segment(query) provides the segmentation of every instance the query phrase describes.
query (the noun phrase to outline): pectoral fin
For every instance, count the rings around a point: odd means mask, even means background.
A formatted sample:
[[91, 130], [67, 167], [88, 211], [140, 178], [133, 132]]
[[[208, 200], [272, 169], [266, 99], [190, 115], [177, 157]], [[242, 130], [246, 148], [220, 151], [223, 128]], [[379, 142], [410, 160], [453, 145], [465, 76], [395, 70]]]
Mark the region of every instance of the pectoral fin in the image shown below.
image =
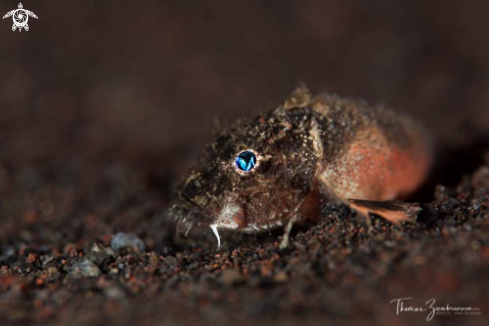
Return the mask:
[[418, 204], [410, 203], [406, 203], [394, 200], [386, 201], [356, 200], [358, 199], [347, 199], [348, 205], [353, 209], [363, 215], [369, 220], [369, 214], [375, 214], [397, 225], [404, 221], [413, 222], [416, 220], [418, 213], [422, 210]]
[[368, 224], [371, 225], [370, 214], [375, 214], [397, 225], [404, 221], [411, 222], [415, 221], [419, 212], [421, 211], [421, 207], [417, 204], [413, 203], [407, 203], [395, 200], [370, 200], [346, 198], [334, 192], [333, 188], [323, 176], [320, 176], [319, 179], [321, 187], [321, 193], [327, 196], [331, 200], [335, 200], [347, 205], [352, 209], [361, 214], [365, 217]]

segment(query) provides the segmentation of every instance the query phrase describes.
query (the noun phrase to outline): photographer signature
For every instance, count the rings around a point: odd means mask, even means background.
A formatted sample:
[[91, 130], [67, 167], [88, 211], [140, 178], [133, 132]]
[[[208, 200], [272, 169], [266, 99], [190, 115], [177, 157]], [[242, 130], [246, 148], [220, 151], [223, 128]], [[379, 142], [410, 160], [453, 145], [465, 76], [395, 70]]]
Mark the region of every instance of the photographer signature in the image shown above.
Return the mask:
[[448, 303], [445, 305], [436, 305], [436, 301], [435, 298], [431, 298], [426, 301], [423, 305], [410, 305], [405, 302], [412, 300], [412, 297], [404, 297], [390, 300], [390, 304], [396, 304], [396, 315], [399, 315], [404, 312], [423, 312], [427, 313], [426, 318], [427, 321], [431, 321], [436, 315], [446, 315], [471, 316], [480, 315], [481, 311], [479, 307], [463, 306], [452, 306]]

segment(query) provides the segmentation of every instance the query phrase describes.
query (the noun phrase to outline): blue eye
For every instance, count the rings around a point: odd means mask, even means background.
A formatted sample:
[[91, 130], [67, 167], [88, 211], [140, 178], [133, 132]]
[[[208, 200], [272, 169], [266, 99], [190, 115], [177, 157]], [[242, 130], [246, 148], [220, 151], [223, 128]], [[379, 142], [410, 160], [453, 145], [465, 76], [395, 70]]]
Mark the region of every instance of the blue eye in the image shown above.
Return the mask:
[[236, 165], [237, 168], [245, 172], [249, 172], [251, 170], [256, 166], [257, 160], [256, 156], [254, 152], [249, 150], [247, 150], [238, 154], [235, 161]]

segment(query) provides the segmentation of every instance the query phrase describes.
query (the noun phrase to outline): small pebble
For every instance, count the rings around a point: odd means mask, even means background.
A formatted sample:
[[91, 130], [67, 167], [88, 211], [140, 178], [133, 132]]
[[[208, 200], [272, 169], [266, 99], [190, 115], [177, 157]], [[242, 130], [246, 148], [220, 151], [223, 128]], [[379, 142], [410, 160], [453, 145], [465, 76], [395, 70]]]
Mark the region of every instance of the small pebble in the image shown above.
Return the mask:
[[157, 256], [153, 253], [151, 253], [149, 257], [149, 261], [150, 265], [154, 267], [159, 265], [159, 260]]
[[94, 264], [91, 260], [87, 259], [82, 259], [74, 264], [69, 270], [69, 275], [76, 278], [89, 277], [94, 277], [98, 276], [102, 273], [101, 272], [98, 266]]
[[131, 234], [128, 234], [120, 232], [115, 235], [111, 241], [110, 246], [112, 249], [117, 250], [128, 248], [136, 251], [140, 251], [141, 252], [145, 250], [145, 245], [143, 241], [135, 235]]
[[103, 246], [104, 245], [98, 244], [94, 244], [89, 250], [87, 254], [87, 258], [96, 264], [100, 266], [104, 261], [113, 260], [116, 255], [116, 254], [112, 248]]
[[54, 281], [58, 278], [60, 274], [57, 268], [52, 266], [47, 269], [47, 280], [50, 281]]
[[35, 262], [35, 260], [36, 262], [38, 257], [37, 255], [33, 253], [29, 253], [29, 254], [26, 259], [26, 263], [31, 264]]
[[177, 259], [173, 256], [167, 256], [166, 258], [165, 256], [164, 262], [166, 265], [171, 266], [175, 266], [177, 263]]

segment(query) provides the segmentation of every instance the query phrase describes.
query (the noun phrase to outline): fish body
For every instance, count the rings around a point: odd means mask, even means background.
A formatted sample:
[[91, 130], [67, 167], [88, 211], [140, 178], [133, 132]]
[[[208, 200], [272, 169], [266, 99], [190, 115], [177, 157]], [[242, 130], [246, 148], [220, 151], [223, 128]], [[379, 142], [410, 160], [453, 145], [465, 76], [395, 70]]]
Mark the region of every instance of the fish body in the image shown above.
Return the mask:
[[431, 151], [424, 129], [412, 120], [384, 108], [372, 107], [363, 102], [355, 101], [328, 94], [312, 97], [306, 87], [299, 87], [282, 105], [251, 120], [238, 122], [231, 128], [221, 131], [213, 141], [204, 148], [197, 164], [193, 167], [176, 192], [172, 213], [180, 224], [210, 226], [216, 234], [218, 229], [225, 229], [253, 233], [284, 226], [291, 221], [318, 219], [322, 198], [339, 203], [351, 203], [351, 207], [362, 213], [361, 201], [384, 201], [403, 198], [415, 190], [424, 180], [431, 162]]

